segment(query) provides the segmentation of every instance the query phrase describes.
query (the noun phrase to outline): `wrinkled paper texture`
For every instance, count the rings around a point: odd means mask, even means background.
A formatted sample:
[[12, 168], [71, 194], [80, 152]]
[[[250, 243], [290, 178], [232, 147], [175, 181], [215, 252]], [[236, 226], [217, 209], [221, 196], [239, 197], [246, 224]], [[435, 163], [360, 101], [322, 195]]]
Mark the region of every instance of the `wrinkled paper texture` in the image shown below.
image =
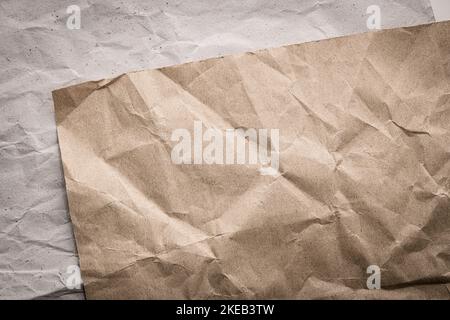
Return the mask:
[[[20, 1], [2, 0], [0, 4], [0, 30], [1, 36], [0, 59], [0, 179], [0, 298], [83, 298], [81, 290], [68, 290], [65, 284], [68, 268], [78, 263], [66, 201], [66, 195], [56, 134], [51, 91], [68, 85], [94, 79], [109, 78], [131, 70], [154, 68], [223, 55], [367, 31], [366, 22], [367, 18], [366, 9], [374, 1], [317, 1], [313, 0], [259, 1], [157, 1], [131, 0], [127, 1], [71, 0]], [[433, 13], [428, 0], [378, 0], [382, 15], [381, 28], [422, 24], [434, 21]], [[71, 31], [65, 26], [70, 15], [66, 10], [70, 5], [78, 5], [81, 10], [81, 29]]]
[[[415, 27], [394, 29], [228, 56], [153, 70], [128, 73], [113, 79], [85, 83], [53, 92], [59, 140], [70, 208], [87, 298], [153, 299], [162, 298], [260, 298], [449, 298], [450, 268], [450, 21]], [[260, 175], [260, 165], [175, 165], [170, 158], [175, 143], [170, 134], [179, 127], [192, 131], [194, 121], [202, 121], [207, 128], [278, 128], [280, 136], [280, 163], [278, 175]], [[381, 268], [382, 290], [368, 290], [366, 268], [375, 264]]]

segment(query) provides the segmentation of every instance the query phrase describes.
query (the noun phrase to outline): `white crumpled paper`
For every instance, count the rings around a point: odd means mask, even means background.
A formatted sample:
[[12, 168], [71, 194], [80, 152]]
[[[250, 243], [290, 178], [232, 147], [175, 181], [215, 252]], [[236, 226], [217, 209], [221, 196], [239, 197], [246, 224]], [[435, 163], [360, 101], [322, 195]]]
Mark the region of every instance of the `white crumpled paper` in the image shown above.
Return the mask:
[[[67, 268], [78, 263], [68, 211], [57, 139], [51, 94], [52, 90], [83, 81], [110, 77], [133, 70], [153, 68], [217, 56], [368, 31], [366, 9], [373, 1], [221, 1], [104, 1], [66, 0], [26, 1], [3, 0], [0, 4], [0, 69], [0, 211], [0, 299], [58, 298], [83, 298], [82, 290], [66, 289]], [[428, 0], [379, 0], [382, 28], [415, 25], [434, 21], [433, 13]], [[81, 10], [81, 29], [71, 30], [65, 26], [69, 15], [65, 10], [71, 5], [78, 5]]]

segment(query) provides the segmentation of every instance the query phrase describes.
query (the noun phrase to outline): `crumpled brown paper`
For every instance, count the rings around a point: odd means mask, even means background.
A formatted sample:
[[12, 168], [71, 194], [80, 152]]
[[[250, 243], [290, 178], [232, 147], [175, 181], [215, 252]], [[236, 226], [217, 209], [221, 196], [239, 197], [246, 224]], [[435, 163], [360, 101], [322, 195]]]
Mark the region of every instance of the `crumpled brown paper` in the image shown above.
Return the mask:
[[[265, 50], [159, 69], [126, 74], [114, 79], [86, 83], [53, 92], [67, 190], [87, 298], [190, 298], [450, 298], [450, 284], [450, 22], [403, 28]], [[180, 127], [192, 131], [194, 120], [221, 130], [229, 128], [278, 128], [280, 136], [279, 175], [261, 175], [260, 165], [174, 164], [171, 160], [172, 132]], [[368, 290], [366, 284], [370, 264], [381, 268], [381, 290]]]
[[[373, 15], [365, 10], [374, 4], [373, 0], [285, 0], [275, 2], [271, 0], [238, 1], [208, 0], [206, 7], [204, 0], [175, 1], [157, 0], [91, 0], [87, 1], [59, 0], [27, 0], [15, 1], [1, 0], [0, 8], [0, 207], [0, 299], [83, 299], [83, 290], [73, 289], [74, 273], [78, 261], [72, 227], [69, 216], [60, 155], [56, 134], [51, 90], [94, 79], [107, 78], [132, 70], [149, 69], [230, 54], [363, 32], [367, 30], [367, 21]], [[382, 16], [380, 25], [382, 29], [435, 22], [430, 0], [376, 0]], [[73, 5], [80, 6], [80, 29], [69, 29], [67, 23], [73, 21]]]

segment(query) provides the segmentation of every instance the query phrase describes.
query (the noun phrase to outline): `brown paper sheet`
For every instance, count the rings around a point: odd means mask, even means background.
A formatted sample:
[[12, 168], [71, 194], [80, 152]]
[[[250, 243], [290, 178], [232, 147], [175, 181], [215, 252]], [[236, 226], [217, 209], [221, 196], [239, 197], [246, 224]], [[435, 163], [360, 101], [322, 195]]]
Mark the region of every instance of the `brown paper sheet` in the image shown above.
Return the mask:
[[[70, 208], [87, 298], [153, 299], [180, 298], [260, 298], [434, 298], [449, 299], [450, 293], [450, 21], [416, 27], [395, 29], [247, 53], [153, 70], [125, 74], [114, 79], [86, 83], [53, 92], [59, 138]], [[196, 155], [194, 126], [200, 122], [203, 134], [209, 127], [221, 132], [232, 128], [279, 130], [279, 164], [267, 175], [263, 163], [206, 164], [176, 164], [171, 156], [178, 142], [173, 140], [173, 133], [179, 129], [187, 130], [192, 136], [192, 163]], [[369, 290], [367, 267], [380, 266], [381, 289]], [[276, 154], [275, 141], [271, 135], [268, 145], [269, 154]], [[200, 152], [204, 152], [208, 143], [204, 141]], [[248, 137], [248, 145], [255, 141]]]

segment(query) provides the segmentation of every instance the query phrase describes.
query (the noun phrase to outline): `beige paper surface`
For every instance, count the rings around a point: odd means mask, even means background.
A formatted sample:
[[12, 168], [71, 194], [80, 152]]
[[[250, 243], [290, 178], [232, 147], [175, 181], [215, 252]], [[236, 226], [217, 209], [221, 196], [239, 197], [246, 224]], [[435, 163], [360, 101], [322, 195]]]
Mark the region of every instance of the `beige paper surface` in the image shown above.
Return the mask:
[[[450, 290], [450, 22], [396, 29], [259, 51], [153, 70], [130, 73], [114, 79], [86, 83], [53, 92], [59, 136], [71, 217], [73, 222], [87, 298], [190, 298], [439, 298], [448, 299]], [[201, 121], [204, 127], [224, 130], [232, 128], [279, 129], [279, 175], [263, 175], [260, 164], [174, 164], [170, 155], [177, 142], [170, 139], [174, 131], [183, 127], [193, 133], [194, 121]], [[370, 264], [381, 268], [381, 290], [368, 290], [366, 283]]]

